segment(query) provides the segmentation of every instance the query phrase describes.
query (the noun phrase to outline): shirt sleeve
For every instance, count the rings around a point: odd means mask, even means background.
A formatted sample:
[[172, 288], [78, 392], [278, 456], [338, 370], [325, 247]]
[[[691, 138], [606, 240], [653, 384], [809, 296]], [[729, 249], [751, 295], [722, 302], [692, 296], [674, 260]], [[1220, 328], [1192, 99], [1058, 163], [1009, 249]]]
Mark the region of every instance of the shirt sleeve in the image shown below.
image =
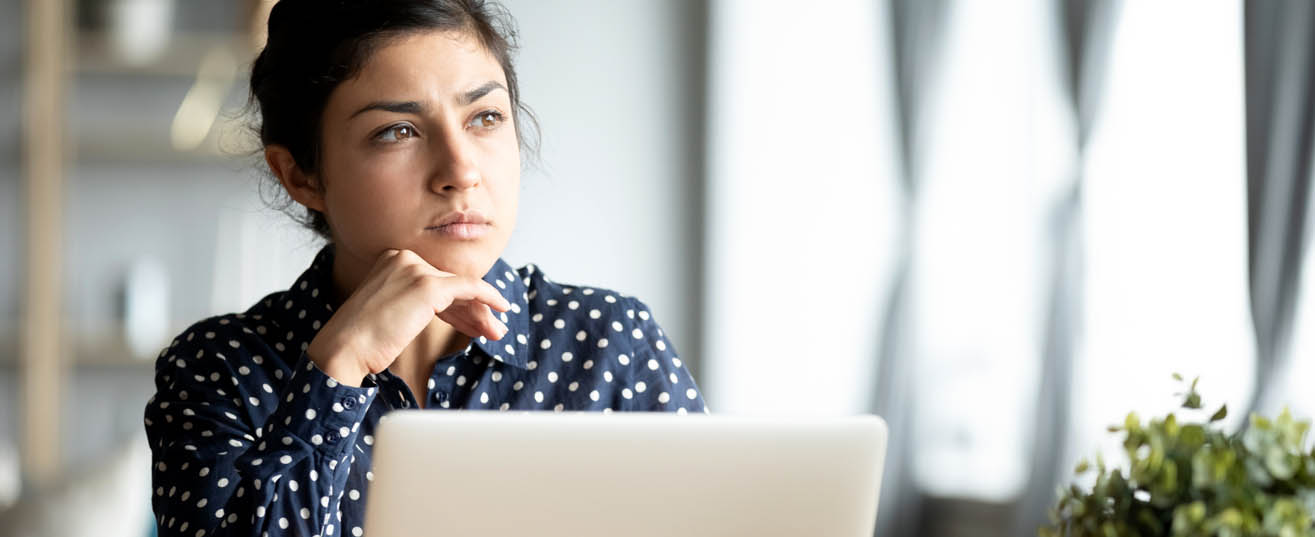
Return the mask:
[[326, 534], [344, 490], [359, 426], [377, 390], [371, 386], [359, 388], [343, 385], [321, 372], [304, 354], [290, 368], [253, 332], [231, 317], [199, 322], [162, 353], [156, 364], [156, 393], [147, 404], [144, 423], [153, 456], [153, 503], [159, 536], [202, 537], [209, 535], [259, 536]]
[[630, 340], [633, 356], [628, 373], [631, 387], [629, 397], [622, 396], [620, 410], [628, 411], [693, 412], [708, 412], [703, 398], [693, 377], [645, 303], [633, 298], [628, 298], [626, 317], [626, 338]]

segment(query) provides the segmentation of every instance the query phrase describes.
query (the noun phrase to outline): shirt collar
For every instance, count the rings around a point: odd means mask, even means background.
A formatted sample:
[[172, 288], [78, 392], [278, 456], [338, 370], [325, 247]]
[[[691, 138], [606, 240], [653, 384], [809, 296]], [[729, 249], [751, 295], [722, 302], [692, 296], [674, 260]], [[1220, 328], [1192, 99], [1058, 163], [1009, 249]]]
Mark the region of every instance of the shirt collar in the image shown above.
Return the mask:
[[[473, 338], [467, 352], [477, 349], [494, 360], [522, 368], [528, 368], [529, 358], [528, 336], [529, 332], [528, 291], [526, 282], [520, 278], [509, 264], [499, 257], [482, 279], [494, 287], [512, 306], [508, 312], [493, 312], [508, 328], [508, 332], [499, 340], [490, 340], [482, 336]], [[290, 317], [290, 322], [301, 326], [311, 334], [317, 333], [334, 313], [332, 274], [334, 252], [332, 243], [321, 249], [308, 269], [304, 271], [288, 291], [287, 306], [278, 304], [271, 305], [277, 310], [288, 309], [284, 314]]]

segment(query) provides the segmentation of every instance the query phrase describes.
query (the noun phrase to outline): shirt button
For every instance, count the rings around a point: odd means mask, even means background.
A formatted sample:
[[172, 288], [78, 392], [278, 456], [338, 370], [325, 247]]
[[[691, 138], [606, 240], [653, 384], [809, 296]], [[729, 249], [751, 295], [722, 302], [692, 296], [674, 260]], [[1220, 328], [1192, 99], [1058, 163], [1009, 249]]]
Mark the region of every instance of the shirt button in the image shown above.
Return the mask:
[[446, 402], [448, 399], [448, 395], [446, 392], [438, 391], [433, 394], [435, 400], [440, 403]]
[[344, 408], [349, 410], [355, 407], [356, 403], [356, 399], [351, 397], [347, 397], [343, 399], [342, 398], [341, 403]]
[[331, 431], [325, 434], [325, 440], [330, 443], [333, 443], [341, 439], [336, 431]]

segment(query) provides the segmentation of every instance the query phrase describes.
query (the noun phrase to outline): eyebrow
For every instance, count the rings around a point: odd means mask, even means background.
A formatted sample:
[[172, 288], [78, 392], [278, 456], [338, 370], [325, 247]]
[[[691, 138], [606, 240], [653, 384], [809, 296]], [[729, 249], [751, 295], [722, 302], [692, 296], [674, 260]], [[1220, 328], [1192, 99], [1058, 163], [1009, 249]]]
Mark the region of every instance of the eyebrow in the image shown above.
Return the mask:
[[483, 97], [496, 89], [501, 89], [509, 92], [506, 87], [496, 81], [490, 81], [470, 91], [466, 92], [461, 100], [462, 105], [468, 105]]
[[[376, 101], [368, 104], [354, 112], [349, 119], [372, 110], [379, 110], [396, 113], [420, 115], [425, 111], [425, 106], [417, 101]], [[458, 100], [461, 105], [468, 105], [498, 89], [508, 91], [504, 85], [496, 81], [490, 81], [463, 94]]]

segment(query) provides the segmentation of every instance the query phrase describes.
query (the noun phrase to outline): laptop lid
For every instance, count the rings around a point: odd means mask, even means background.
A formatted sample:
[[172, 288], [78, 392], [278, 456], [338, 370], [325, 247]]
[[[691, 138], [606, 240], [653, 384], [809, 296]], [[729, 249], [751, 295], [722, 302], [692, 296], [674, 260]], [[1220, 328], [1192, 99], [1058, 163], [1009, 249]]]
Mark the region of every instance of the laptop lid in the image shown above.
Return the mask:
[[836, 418], [760, 418], [652, 413], [535, 413], [396, 411], [385, 417], [377, 431], [364, 534], [373, 537], [412, 536], [473, 536], [600, 537], [604, 536], [723, 537], [728, 535], [866, 537], [873, 535], [887, 431], [884, 421], [875, 416]]

